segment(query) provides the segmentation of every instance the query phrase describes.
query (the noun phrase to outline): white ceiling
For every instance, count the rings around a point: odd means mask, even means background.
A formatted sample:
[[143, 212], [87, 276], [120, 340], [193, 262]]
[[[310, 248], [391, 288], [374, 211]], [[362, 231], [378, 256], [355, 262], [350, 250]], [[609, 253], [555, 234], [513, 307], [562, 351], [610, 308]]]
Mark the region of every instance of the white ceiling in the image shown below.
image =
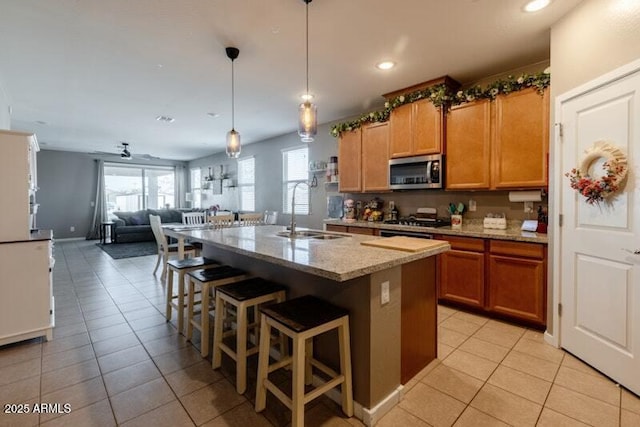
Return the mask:
[[[36, 132], [43, 148], [87, 152], [98, 150], [115, 152], [119, 141], [129, 141], [132, 152], [179, 160], [189, 160], [224, 151], [225, 136], [231, 125], [231, 64], [224, 51], [225, 46], [237, 46], [241, 52], [235, 63], [236, 99], [236, 127], [246, 144], [297, 130], [297, 108], [305, 83], [305, 3], [297, 0], [0, 0], [0, 85], [13, 108], [11, 128]], [[536, 13], [522, 13], [523, 0], [317, 0], [309, 4], [310, 34], [310, 91], [316, 95], [320, 124], [355, 115], [380, 106], [382, 94], [447, 74], [463, 83], [549, 59], [549, 27], [582, 0], [555, 0], [548, 8]], [[373, 64], [383, 59], [391, 59], [399, 64], [389, 72], [378, 71]], [[176, 118], [171, 125], [154, 120], [159, 114]], [[207, 113], [221, 114], [217, 119]]]

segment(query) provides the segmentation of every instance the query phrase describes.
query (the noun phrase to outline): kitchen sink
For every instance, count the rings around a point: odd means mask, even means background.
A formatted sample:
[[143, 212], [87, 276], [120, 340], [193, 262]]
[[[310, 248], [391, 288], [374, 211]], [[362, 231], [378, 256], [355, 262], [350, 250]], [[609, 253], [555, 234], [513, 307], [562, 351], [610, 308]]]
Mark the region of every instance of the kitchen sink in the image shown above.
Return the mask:
[[323, 234], [319, 235], [311, 236], [312, 239], [327, 240], [336, 239], [345, 237], [347, 236], [328, 234]]
[[325, 233], [321, 231], [305, 230], [295, 231], [295, 233], [292, 237], [289, 231], [283, 231], [276, 233], [277, 236], [282, 237], [301, 239], [314, 239], [327, 240], [346, 237], [342, 235]]

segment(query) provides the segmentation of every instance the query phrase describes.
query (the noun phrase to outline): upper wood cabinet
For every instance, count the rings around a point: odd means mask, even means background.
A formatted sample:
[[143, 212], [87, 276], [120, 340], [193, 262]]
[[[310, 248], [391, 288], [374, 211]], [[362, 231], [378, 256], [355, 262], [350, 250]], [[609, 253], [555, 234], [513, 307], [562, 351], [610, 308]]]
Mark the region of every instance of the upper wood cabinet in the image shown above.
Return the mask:
[[362, 189], [364, 192], [385, 191], [389, 191], [389, 123], [374, 123], [367, 125], [362, 128]]
[[545, 89], [544, 96], [539, 95], [535, 89], [528, 89], [498, 97], [495, 102], [495, 123], [493, 143], [493, 177], [492, 188], [542, 187], [547, 185], [548, 180], [547, 161], [549, 141], [549, 91]]
[[391, 112], [390, 121], [390, 157], [392, 158], [441, 153], [443, 142], [443, 114], [442, 109], [436, 108], [427, 98], [398, 107]]
[[377, 192], [389, 190], [388, 166], [389, 150], [389, 123], [370, 123], [354, 131], [342, 133], [338, 143], [339, 168], [339, 192]]
[[534, 89], [527, 89], [510, 94], [498, 96], [494, 102], [480, 100], [453, 107], [446, 117], [447, 138], [446, 145], [446, 189], [494, 189], [539, 188], [547, 185], [548, 169], [549, 98], [547, 89], [542, 96]]
[[362, 189], [361, 172], [362, 164], [362, 136], [361, 128], [351, 131], [342, 133], [338, 142], [339, 176], [339, 192], [360, 192]]
[[490, 188], [491, 156], [491, 108], [489, 99], [463, 104], [453, 107], [447, 115], [447, 141], [445, 169], [446, 173], [445, 182], [447, 189], [486, 189]]

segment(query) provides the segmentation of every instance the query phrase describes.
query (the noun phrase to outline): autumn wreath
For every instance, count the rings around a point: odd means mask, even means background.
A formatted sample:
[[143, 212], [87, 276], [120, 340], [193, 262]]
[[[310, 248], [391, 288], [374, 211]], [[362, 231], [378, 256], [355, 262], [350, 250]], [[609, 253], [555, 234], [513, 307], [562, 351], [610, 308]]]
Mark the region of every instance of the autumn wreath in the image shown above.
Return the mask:
[[[569, 172], [564, 175], [569, 178], [571, 187], [585, 197], [588, 204], [598, 204], [620, 190], [622, 184], [627, 175], [627, 159], [620, 149], [604, 141], [598, 141], [585, 151], [585, 156], [578, 168], [574, 168]], [[602, 167], [606, 174], [598, 178], [592, 178], [589, 174], [589, 169], [593, 162], [601, 158], [606, 159]]]

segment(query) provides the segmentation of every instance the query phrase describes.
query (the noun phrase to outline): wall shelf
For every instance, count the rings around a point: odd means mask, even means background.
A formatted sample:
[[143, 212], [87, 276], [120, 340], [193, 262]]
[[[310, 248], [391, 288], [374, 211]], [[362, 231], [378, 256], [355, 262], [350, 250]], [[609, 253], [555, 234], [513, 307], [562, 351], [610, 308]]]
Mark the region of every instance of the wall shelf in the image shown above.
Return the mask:
[[327, 168], [324, 168], [320, 169], [311, 169], [307, 172], [315, 174], [318, 173], [322, 173], [326, 172]]

